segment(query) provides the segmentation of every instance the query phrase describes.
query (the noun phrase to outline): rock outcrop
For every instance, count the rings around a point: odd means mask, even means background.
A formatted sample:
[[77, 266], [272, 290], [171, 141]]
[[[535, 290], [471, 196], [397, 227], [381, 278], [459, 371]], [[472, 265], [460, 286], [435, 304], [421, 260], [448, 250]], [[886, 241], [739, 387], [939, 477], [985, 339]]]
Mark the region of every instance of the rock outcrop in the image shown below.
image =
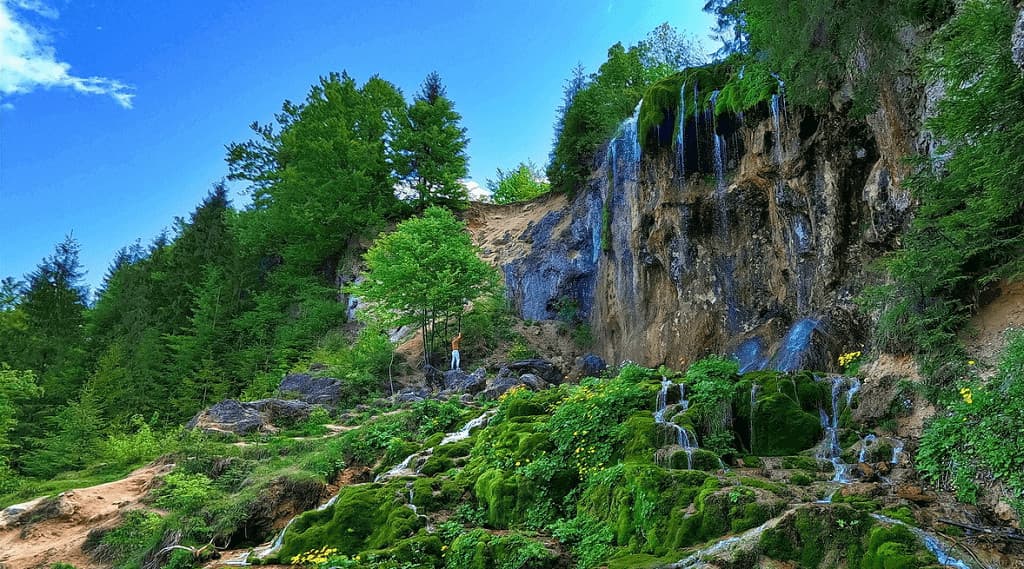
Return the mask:
[[[863, 339], [864, 323], [857, 320], [853, 299], [869, 277], [864, 270], [871, 260], [893, 247], [913, 208], [911, 197], [899, 184], [907, 173], [904, 158], [916, 150], [922, 91], [905, 79], [885, 86], [880, 108], [865, 120], [851, 117], [848, 103], [822, 114], [786, 105], [781, 97], [738, 116], [700, 114], [687, 120], [682, 144], [669, 141], [649, 151], [640, 151], [635, 117], [625, 122], [587, 186], [572, 199], [549, 197], [532, 204], [533, 211], [517, 205], [485, 211], [493, 218], [521, 217], [526, 227], [508, 228], [499, 236], [477, 234], [480, 245], [504, 274], [510, 301], [524, 319], [554, 319], [560, 306], [571, 303], [592, 328], [597, 355], [614, 362], [630, 359], [646, 365], [667, 364], [676, 367], [710, 353], [743, 352], [754, 367], [773, 366], [773, 355], [788, 350], [786, 334], [803, 321], [807, 338], [798, 357], [810, 354], [817, 366], [832, 367], [836, 353]], [[672, 132], [670, 120], [661, 130]]]
[[307, 373], [286, 374], [279, 387], [279, 391], [283, 394], [293, 396], [306, 403], [332, 405], [337, 403], [342, 398], [342, 384], [340, 380], [328, 377], [316, 377]]
[[199, 429], [208, 433], [231, 433], [237, 435], [245, 435], [257, 432], [273, 431], [284, 425], [290, 425], [307, 419], [315, 406], [302, 401], [275, 399], [271, 398], [249, 402], [242, 402], [231, 399], [222, 401], [200, 412], [185, 427], [189, 429]]

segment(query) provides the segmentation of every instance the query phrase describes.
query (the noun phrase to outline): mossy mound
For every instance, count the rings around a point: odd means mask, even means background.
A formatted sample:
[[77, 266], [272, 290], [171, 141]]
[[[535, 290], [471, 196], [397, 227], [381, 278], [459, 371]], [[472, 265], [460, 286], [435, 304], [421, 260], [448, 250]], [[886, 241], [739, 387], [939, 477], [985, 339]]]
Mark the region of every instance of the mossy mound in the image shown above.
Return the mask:
[[455, 538], [445, 555], [447, 567], [463, 569], [549, 569], [555, 567], [558, 560], [557, 554], [549, 549], [541, 542], [522, 533], [514, 532], [504, 535], [497, 535], [481, 529], [474, 529]]
[[864, 512], [844, 504], [803, 507], [789, 514], [774, 527], [764, 530], [759, 544], [762, 555], [773, 560], [795, 562], [801, 568], [813, 569], [846, 566], [862, 569], [902, 569], [940, 567], [935, 556], [926, 550], [909, 528], [898, 525], [880, 524]]
[[473, 492], [480, 504], [485, 508], [488, 526], [494, 528], [503, 529], [525, 521], [527, 512], [539, 495], [538, 489], [524, 476], [499, 469], [491, 469], [484, 472], [476, 481], [473, 487]]
[[[821, 440], [822, 432], [819, 410], [830, 405], [830, 384], [816, 380], [811, 373], [800, 373], [791, 375], [778, 372], [757, 372], [747, 374], [736, 385], [733, 397], [733, 405], [737, 415], [737, 438], [756, 456], [779, 456], [792, 455], [811, 448]], [[751, 392], [755, 397], [751, 407]]]
[[337, 548], [340, 554], [353, 555], [365, 550], [386, 548], [414, 534], [421, 524], [420, 518], [406, 505], [405, 482], [395, 481], [387, 484], [370, 484], [349, 486], [342, 489], [337, 500], [332, 506], [320, 511], [315, 510], [307, 512], [295, 520], [287, 532], [278, 557], [286, 560], [294, 556], [329, 544]]

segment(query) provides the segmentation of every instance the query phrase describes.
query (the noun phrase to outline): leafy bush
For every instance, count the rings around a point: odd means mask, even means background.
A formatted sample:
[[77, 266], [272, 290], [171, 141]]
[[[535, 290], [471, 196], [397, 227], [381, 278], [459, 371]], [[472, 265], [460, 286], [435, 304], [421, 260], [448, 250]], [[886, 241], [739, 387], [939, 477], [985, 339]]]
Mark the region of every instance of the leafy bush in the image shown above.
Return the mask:
[[703, 446], [719, 455], [734, 451], [730, 410], [734, 384], [738, 377], [738, 364], [733, 360], [716, 356], [710, 356], [694, 363], [686, 371], [685, 382], [689, 388], [689, 398], [692, 408], [698, 412], [706, 433]]
[[152, 426], [140, 415], [135, 415], [130, 418], [131, 431], [112, 434], [106, 440], [101, 453], [106, 460], [119, 465], [128, 466], [139, 464], [153, 459], [162, 454], [172, 452], [175, 447], [173, 442], [174, 438], [173, 432], [167, 436], [161, 436], [154, 432]]
[[960, 500], [970, 503], [977, 501], [979, 489], [978, 481], [989, 476], [1006, 484], [1012, 493], [1012, 503], [1018, 511], [1024, 513], [1024, 437], [1019, 427], [1024, 421], [1024, 333], [1017, 333], [1011, 339], [1003, 356], [998, 375], [987, 384], [965, 380], [956, 394], [945, 398], [946, 411], [932, 420], [925, 429], [916, 459], [916, 466], [926, 480], [953, 489]]
[[[646, 40], [627, 49], [620, 42], [609, 48], [607, 60], [596, 72], [583, 81], [574, 83], [572, 96], [567, 99], [547, 174], [553, 188], [557, 191], [572, 193], [581, 187], [589, 176], [598, 149], [612, 137], [621, 121], [630, 116], [646, 87], [686, 66], [697, 63], [701, 58], [695, 43], [678, 35], [669, 26], [662, 26], [650, 34]], [[667, 53], [673, 53], [672, 57], [663, 57]]]
[[497, 204], [506, 204], [533, 199], [550, 191], [550, 185], [542, 172], [531, 162], [522, 162], [514, 170], [504, 171], [500, 168], [497, 169], [496, 180], [487, 179], [487, 187], [492, 193], [492, 200]]

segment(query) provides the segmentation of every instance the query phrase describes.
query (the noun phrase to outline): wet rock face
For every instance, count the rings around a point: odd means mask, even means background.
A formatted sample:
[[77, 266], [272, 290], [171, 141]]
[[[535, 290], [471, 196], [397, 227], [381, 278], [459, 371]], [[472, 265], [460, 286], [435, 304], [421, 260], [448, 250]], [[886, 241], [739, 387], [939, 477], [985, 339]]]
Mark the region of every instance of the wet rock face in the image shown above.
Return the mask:
[[[591, 324], [596, 341], [595, 352], [608, 361], [629, 359], [647, 365], [682, 365], [711, 352], [733, 352], [746, 340], [759, 339], [751, 358], [769, 361], [793, 323], [812, 317], [822, 322], [815, 340], [830, 337], [856, 342], [853, 296], [858, 292], [865, 263], [887, 249], [905, 225], [912, 204], [899, 185], [905, 174], [901, 162], [915, 136], [902, 104], [885, 106], [866, 123], [836, 111], [820, 116], [795, 108], [771, 113], [767, 106], [748, 112], [737, 128], [711, 145], [711, 131], [702, 124], [700, 130], [688, 128], [686, 157], [681, 161], [673, 147], [663, 147], [630, 164], [629, 145], [614, 141], [603, 165], [574, 200], [528, 228], [520, 238], [533, 242], [527, 255], [504, 261], [503, 268], [511, 300], [524, 319], [553, 318], [553, 307], [562, 296], [576, 301]], [[845, 346], [827, 345], [815, 359], [827, 366]], [[721, 148], [720, 160], [695, 159], [710, 149]]]
[[509, 299], [524, 319], [533, 320], [555, 319], [558, 315], [559, 300], [576, 301], [579, 317], [586, 319], [591, 317], [597, 277], [597, 267], [601, 250], [602, 202], [598, 194], [581, 194], [566, 209], [552, 210], [537, 223], [531, 224], [516, 240], [531, 245], [525, 256], [510, 261], [502, 266]]

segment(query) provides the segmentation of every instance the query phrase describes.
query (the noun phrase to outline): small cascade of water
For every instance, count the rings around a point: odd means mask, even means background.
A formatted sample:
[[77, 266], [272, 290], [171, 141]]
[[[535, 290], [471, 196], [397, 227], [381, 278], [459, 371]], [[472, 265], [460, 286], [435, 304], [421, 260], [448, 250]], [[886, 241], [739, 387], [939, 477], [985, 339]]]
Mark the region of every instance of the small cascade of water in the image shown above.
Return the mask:
[[759, 539], [764, 530], [778, 518], [776, 518], [756, 527], [748, 530], [738, 535], [723, 539], [711, 545], [699, 550], [685, 558], [666, 567], [672, 569], [684, 569], [700, 567], [704, 565], [706, 560], [714, 556], [740, 544], [755, 544]]
[[263, 559], [279, 551], [283, 545], [285, 536], [288, 530], [298, 517], [298, 516], [291, 518], [269, 545], [261, 548], [255, 548], [252, 554], [258, 559]]
[[782, 118], [780, 106], [781, 98], [780, 94], [772, 94], [770, 101], [770, 109], [773, 126], [773, 136], [774, 140], [776, 165], [781, 166], [783, 161], [784, 151], [783, 153], [781, 130]]
[[749, 444], [751, 452], [753, 452], [754, 444], [755, 423], [754, 418], [754, 412], [756, 404], [756, 400], [757, 394], [760, 388], [760, 384], [753, 383], [751, 387], [749, 414]]
[[[401, 462], [389, 470], [375, 477], [374, 482], [381, 482], [393, 478], [403, 476], [418, 475], [426, 461], [434, 453], [434, 446], [424, 450], [418, 451], [409, 455]], [[472, 430], [485, 425], [497, 410], [492, 409], [471, 420], [456, 432], [446, 434], [438, 445], [446, 445], [464, 440], [470, 436]], [[415, 468], [413, 466], [415, 460]]]
[[806, 318], [800, 320], [791, 327], [784, 338], [781, 346], [773, 361], [773, 368], [778, 371], [791, 372], [799, 370], [803, 364], [812, 339], [812, 334], [819, 324], [819, 320], [811, 318]]
[[685, 138], [686, 116], [686, 83], [683, 82], [680, 89], [680, 99], [678, 113], [678, 129], [676, 141], [677, 145], [676, 149], [678, 177], [685, 182]]
[[953, 548], [942, 541], [936, 536], [924, 530], [901, 521], [876, 513], [870, 515], [877, 520], [885, 523], [902, 526], [907, 528], [915, 535], [928, 551], [935, 555], [940, 565], [947, 567], [952, 567], [958, 569], [972, 569], [969, 564], [953, 555]]
[[904, 448], [904, 441], [897, 439], [892, 439], [895, 444], [892, 445], [892, 455], [890, 463], [894, 465], [898, 464], [902, 453]]
[[[693, 454], [699, 448], [696, 435], [685, 428], [665, 418], [669, 388], [676, 384], [663, 376], [657, 399], [654, 415], [655, 423], [671, 428], [675, 433], [675, 443], [687, 454], [687, 469], [693, 469]], [[688, 409], [688, 401], [685, 396], [685, 386], [680, 383], [680, 393], [681, 397], [679, 405], [681, 411]]]
[[877, 439], [876, 435], [872, 434], [868, 434], [868, 435], [861, 439], [860, 446], [860, 450], [858, 456], [858, 462], [862, 463], [866, 462], [868, 449], [870, 444], [875, 442]]
[[695, 132], [696, 136], [694, 138], [695, 149], [697, 158], [698, 170], [700, 169], [700, 146], [699, 142], [701, 137], [700, 134], [700, 118], [701, 112], [699, 102], [699, 90], [698, 82], [695, 81], [693, 88], [693, 104], [694, 114]]
[[[824, 409], [819, 409], [821, 425], [825, 433], [824, 437], [815, 455], [817, 459], [829, 461], [833, 465], [834, 471], [833, 482], [844, 484], [850, 482], [847, 476], [848, 465], [841, 459], [841, 449], [838, 440], [839, 423], [841, 414], [844, 409], [849, 407], [853, 397], [859, 389], [861, 383], [856, 379], [843, 376], [832, 376], [829, 380], [831, 384], [831, 414]], [[840, 401], [845, 397], [845, 407], [840, 407]]]
[[491, 410], [481, 415], [466, 423], [462, 428], [455, 432], [448, 434], [441, 440], [440, 445], [445, 445], [464, 440], [470, 437], [471, 430], [484, 426], [496, 412], [496, 410]]
[[[715, 109], [719, 92], [720, 91], [716, 90], [712, 92], [710, 99], [709, 114], [713, 138], [713, 161], [716, 178], [716, 197], [723, 197], [726, 189], [725, 177], [725, 173], [727, 158], [726, 141], [724, 137], [718, 134], [714, 118]], [[724, 218], [719, 221], [727, 221]]]
[[419, 516], [417, 507], [414, 502], [414, 486], [412, 482], [408, 482], [406, 486], [408, 491], [407, 502], [407, 507], [413, 511], [413, 513]]

